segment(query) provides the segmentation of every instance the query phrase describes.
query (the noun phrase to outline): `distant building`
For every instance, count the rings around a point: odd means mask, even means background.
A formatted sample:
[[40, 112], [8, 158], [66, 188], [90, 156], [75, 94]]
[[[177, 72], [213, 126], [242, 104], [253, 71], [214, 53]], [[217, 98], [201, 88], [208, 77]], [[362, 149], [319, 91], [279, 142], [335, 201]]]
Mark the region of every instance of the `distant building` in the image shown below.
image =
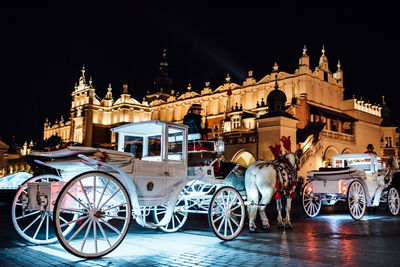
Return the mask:
[[22, 171], [31, 172], [31, 168], [29, 164], [28, 164], [26, 160], [26, 156], [30, 153], [31, 149], [33, 146], [33, 141], [31, 141], [29, 145], [26, 141], [21, 149], [14, 143], [9, 146], [0, 139], [0, 177], [15, 173]]
[[60, 121], [53, 125], [46, 121], [44, 128], [44, 139], [56, 133], [66, 141], [80, 142], [90, 146], [105, 145], [112, 146], [117, 140], [109, 129], [121, 124], [152, 119], [170, 121], [181, 123], [190, 106], [195, 103], [202, 104], [204, 121], [215, 132], [208, 134], [211, 139], [221, 135], [225, 141], [225, 157], [244, 166], [248, 166], [256, 159], [271, 160], [273, 156], [269, 149], [269, 145], [279, 144], [279, 140], [283, 135], [291, 137], [293, 151], [297, 148], [303, 149], [304, 153], [302, 158], [300, 175], [304, 175], [307, 170], [330, 165], [332, 155], [347, 153], [360, 153], [365, 151], [368, 144], [372, 144], [379, 156], [386, 160], [392, 157], [398, 157], [398, 138], [397, 127], [389, 122], [390, 111], [383, 100], [382, 105], [373, 105], [360, 99], [344, 99], [343, 72], [339, 61], [336, 71], [332, 72], [328, 66], [328, 61], [324, 47], [318, 65], [312, 71], [305, 47], [299, 61], [299, 66], [294, 73], [281, 72], [276, 62], [271, 72], [258, 81], [254, 79], [252, 70], [242, 85], [231, 82], [229, 74], [225, 77], [225, 82], [212, 90], [208, 81], [200, 92], [195, 92], [189, 83], [185, 92], [180, 95], [172, 89], [172, 80], [168, 75], [166, 52], [164, 51], [159, 73], [154, 83], [156, 92], [149, 93], [141, 103], [136, 100], [128, 93], [128, 87], [124, 84], [123, 93], [118, 100], [113, 101], [111, 84], [105, 97], [101, 100], [96, 94], [91, 79], [86, 84], [85, 71], [83, 67], [81, 77], [72, 94], [71, 118], [68, 122]]

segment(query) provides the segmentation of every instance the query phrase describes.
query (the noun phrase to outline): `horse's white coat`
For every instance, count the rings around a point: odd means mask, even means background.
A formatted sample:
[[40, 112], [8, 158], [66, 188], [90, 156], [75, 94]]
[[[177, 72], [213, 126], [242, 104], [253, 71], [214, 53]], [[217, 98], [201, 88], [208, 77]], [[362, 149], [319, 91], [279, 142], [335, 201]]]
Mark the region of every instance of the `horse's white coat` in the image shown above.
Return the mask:
[[[263, 228], [270, 228], [269, 222], [265, 212], [265, 208], [270, 202], [276, 191], [276, 184], [278, 180], [283, 184], [283, 188], [287, 187], [288, 180], [280, 176], [272, 165], [266, 165], [264, 161], [256, 161], [246, 170], [245, 177], [245, 184], [248, 200], [251, 203], [248, 205], [249, 221], [249, 225], [251, 232], [256, 229], [255, 221], [257, 213], [257, 206], [262, 222]], [[296, 153], [286, 153], [284, 156], [296, 170], [298, 161]], [[290, 216], [291, 198], [287, 196], [286, 207], [286, 227], [291, 227]], [[278, 219], [278, 226], [284, 226], [282, 221], [281, 210], [282, 208], [281, 199], [277, 199]], [[259, 193], [261, 193], [261, 201], [259, 201]], [[285, 180], [285, 184], [282, 182]]]

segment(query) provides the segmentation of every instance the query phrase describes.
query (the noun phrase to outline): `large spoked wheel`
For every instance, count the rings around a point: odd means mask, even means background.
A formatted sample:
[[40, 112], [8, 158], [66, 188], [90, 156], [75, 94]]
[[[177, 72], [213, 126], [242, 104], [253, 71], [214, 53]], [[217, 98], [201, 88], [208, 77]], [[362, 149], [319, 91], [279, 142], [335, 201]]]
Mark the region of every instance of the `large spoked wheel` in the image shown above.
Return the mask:
[[[120, 244], [127, 234], [131, 217], [131, 204], [129, 196], [123, 185], [114, 176], [101, 172], [89, 172], [78, 175], [67, 183], [60, 193], [56, 202], [54, 211], [55, 231], [59, 241], [66, 250], [79, 257], [88, 258], [99, 258], [111, 252]], [[66, 212], [79, 215], [78, 219], [72, 220], [66, 220], [60, 217], [61, 214]], [[77, 223], [74, 229], [68, 234], [64, 234], [64, 229], [73, 223]]]
[[355, 180], [350, 185], [348, 190], [347, 201], [351, 217], [355, 220], [359, 220], [364, 216], [366, 208], [366, 194], [365, 190], [363, 186], [360, 182]]
[[[188, 202], [186, 198], [182, 197], [183, 195], [178, 199], [175, 208], [170, 221], [167, 225], [158, 228], [161, 230], [169, 233], [176, 232], [182, 228], [186, 221], [188, 216], [188, 212], [186, 211], [188, 206]], [[161, 206], [156, 206], [153, 212], [153, 217], [156, 224], [160, 223], [160, 221], [164, 218], [167, 208], [166, 204]]]
[[232, 240], [238, 236], [242, 230], [244, 225], [245, 217], [245, 205], [243, 200], [239, 192], [235, 189], [231, 187], [222, 187], [214, 194], [211, 200], [208, 212], [208, 216], [209, 224], [216, 236], [223, 240], [227, 241]]
[[[40, 245], [53, 243], [57, 241], [56, 235], [53, 229], [53, 212], [44, 210], [42, 211], [38, 210], [28, 209], [29, 201], [37, 201], [37, 199], [29, 199], [28, 192], [28, 183], [39, 182], [46, 183], [59, 182], [63, 179], [58, 176], [50, 174], [46, 174], [33, 177], [24, 182], [17, 191], [12, 203], [11, 215], [13, 224], [18, 234], [27, 241], [36, 244]], [[76, 219], [78, 215], [65, 214], [61, 214], [61, 216], [71, 219]], [[64, 229], [65, 234], [72, 230], [75, 224], [72, 224]], [[55, 203], [49, 203], [50, 205]]]
[[314, 217], [318, 215], [320, 211], [322, 203], [322, 201], [315, 198], [313, 194], [312, 189], [311, 183], [307, 183], [303, 190], [302, 199], [303, 208], [307, 216], [312, 217]]
[[395, 216], [399, 214], [400, 208], [400, 201], [399, 192], [396, 187], [391, 186], [389, 189], [387, 196], [387, 203], [389, 211], [391, 214], [391, 215]]

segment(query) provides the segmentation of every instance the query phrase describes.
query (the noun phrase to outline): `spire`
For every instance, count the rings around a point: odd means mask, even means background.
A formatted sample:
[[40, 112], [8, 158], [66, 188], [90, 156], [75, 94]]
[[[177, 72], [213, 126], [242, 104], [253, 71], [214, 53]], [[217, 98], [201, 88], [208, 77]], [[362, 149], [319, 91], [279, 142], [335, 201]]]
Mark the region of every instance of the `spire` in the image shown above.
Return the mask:
[[338, 70], [341, 70], [341, 64], [339, 59], [337, 65]]
[[187, 88], [188, 91], [191, 91], [191, 87], [192, 89], [191, 84], [189, 81]]
[[276, 74], [275, 77], [275, 88], [274, 86], [275, 90], [279, 90], [278, 84], [277, 80], [278, 82], [278, 74]]
[[228, 73], [225, 78], [226, 83], [230, 83], [231, 78], [230, 77], [229, 73]]
[[81, 74], [82, 73], [80, 78], [79, 79], [79, 85], [83, 85], [86, 84], [85, 75], [85, 66], [83, 65], [81, 70]]
[[113, 99], [112, 94], [112, 90], [111, 83], [109, 83], [108, 89], [107, 93], [105, 97], [106, 100], [111, 100]]
[[330, 72], [329, 69], [328, 63], [328, 59], [326, 55], [325, 54], [326, 51], [324, 45], [321, 50], [322, 54], [319, 60], [319, 68], [324, 71], [326, 72]]
[[301, 58], [299, 60], [299, 69], [300, 73], [308, 73], [311, 71], [309, 70], [310, 64], [310, 59], [308, 55], [307, 54], [307, 49], [305, 44], [304, 46]]
[[382, 106], [385, 106], [386, 104], [384, 94], [382, 97]]
[[167, 58], [167, 54], [166, 49], [163, 49], [162, 56], [162, 58], [158, 72], [158, 73], [154, 81], [154, 88], [156, 92], [158, 92], [163, 91], [168, 92], [172, 89], [173, 85], [173, 81], [172, 80], [169, 76]]
[[273, 68], [272, 66], [273, 72], [273, 73], [277, 73], [279, 71], [279, 67], [277, 63], [278, 62], [275, 62]]
[[89, 83], [89, 87], [92, 88], [93, 88], [93, 84], [92, 86], [93, 81], [92, 76], [90, 76]]
[[129, 94], [128, 89], [128, 85], [129, 84], [125, 83], [123, 85], [123, 92], [121, 93], [125, 94]]

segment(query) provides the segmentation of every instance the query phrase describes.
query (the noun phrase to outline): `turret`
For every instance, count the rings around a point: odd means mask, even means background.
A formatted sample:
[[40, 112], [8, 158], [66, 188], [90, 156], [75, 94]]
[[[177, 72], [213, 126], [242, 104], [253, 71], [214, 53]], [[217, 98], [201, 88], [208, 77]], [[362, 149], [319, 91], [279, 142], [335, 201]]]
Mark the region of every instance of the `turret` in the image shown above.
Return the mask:
[[326, 72], [330, 72], [329, 69], [328, 63], [328, 59], [326, 55], [325, 54], [326, 51], [323, 45], [321, 52], [322, 52], [322, 54], [319, 60], [319, 69], [324, 71]]
[[304, 73], [310, 73], [310, 58], [307, 54], [307, 49], [305, 44], [304, 46], [301, 58], [299, 60], [299, 71], [301, 74]]

